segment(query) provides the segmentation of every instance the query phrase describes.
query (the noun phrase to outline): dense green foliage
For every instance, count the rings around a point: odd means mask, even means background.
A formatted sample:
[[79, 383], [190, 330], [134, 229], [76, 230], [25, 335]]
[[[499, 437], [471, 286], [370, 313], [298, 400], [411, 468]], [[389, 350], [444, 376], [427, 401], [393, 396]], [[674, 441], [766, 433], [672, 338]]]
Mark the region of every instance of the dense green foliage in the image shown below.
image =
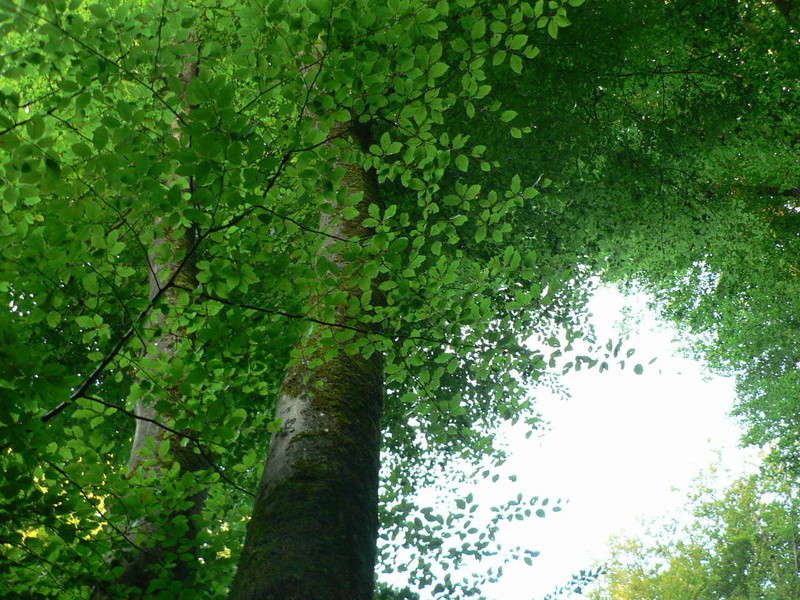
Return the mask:
[[[237, 1], [82, 3], [0, 2], [0, 296], [0, 431], [2, 579], [10, 597], [84, 597], [110, 556], [128, 544], [122, 536], [132, 522], [159, 512], [175, 516], [196, 491], [208, 490], [196, 540], [179, 517], [156, 542], [203, 565], [189, 597], [222, 598], [231, 579], [270, 434], [282, 425], [273, 419], [275, 401], [298, 340], [313, 328], [327, 357], [343, 352], [385, 354], [387, 399], [384, 416], [383, 566], [410, 573], [411, 582], [446, 595], [474, 593], [476, 582], [434, 581], [431, 560], [456, 571], [465, 560], [490, 554], [497, 523], [473, 524], [471, 499], [458, 498], [445, 513], [418, 510], [413, 491], [447, 472], [457, 457], [475, 465], [503, 458], [491, 434], [504, 420], [538, 426], [529, 386], [553, 383], [553, 370], [613, 362], [620, 346], [590, 357], [571, 357], [570, 342], [587, 331], [582, 306], [594, 276], [651, 290], [665, 314], [694, 335], [692, 349], [715, 367], [739, 376], [740, 407], [755, 443], [771, 443], [788, 469], [798, 467], [798, 204], [797, 125], [800, 59], [791, 3], [720, 1], [485, 2]], [[174, 436], [149, 448], [153, 469], [127, 473], [135, 406], [141, 398], [153, 405]], [[381, 197], [360, 215], [358, 199], [346, 196], [342, 159], [376, 171]], [[367, 130], [372, 142], [360, 150], [334, 138], [337, 127], [352, 120]], [[356, 219], [373, 234], [355, 239], [332, 239], [328, 224]], [[193, 473], [169, 466], [179, 445], [211, 466]], [[542, 505], [511, 499], [496, 518], [535, 515]], [[155, 295], [147, 293], [150, 264], [176, 264]], [[171, 355], [152, 351], [167, 335], [178, 340]], [[189, 62], [199, 63], [199, 75], [189, 82], [180, 75]], [[152, 592], [177, 597], [165, 578]], [[421, 550], [407, 561], [400, 547]]]
[[553, 255], [601, 274], [608, 281], [648, 291], [664, 314], [685, 332], [685, 346], [717, 370], [738, 376], [740, 402], [737, 410], [749, 427], [750, 442], [774, 445], [776, 456], [797, 465], [798, 297], [798, 262], [800, 238], [800, 167], [797, 160], [800, 56], [793, 3], [787, 2], [591, 2], [575, 13], [572, 26], [551, 42], [525, 76], [530, 78], [529, 92], [510, 100], [535, 131], [508, 159], [517, 170], [533, 170], [554, 181], [538, 200], [540, 208], [525, 225], [547, 238]]
[[[278, 388], [296, 342], [310, 327], [320, 330], [321, 362], [339, 353], [385, 353], [388, 396], [385, 416], [386, 536], [403, 535], [404, 545], [423, 546], [428, 533], [408, 497], [420, 482], [434, 480], [437, 465], [460, 456], [477, 465], [486, 455], [500, 456], [489, 434], [503, 420], [537, 419], [524, 393], [580, 324], [573, 300], [582, 296], [581, 286], [563, 286], [572, 275], [551, 265], [527, 230], [514, 230], [538, 193], [530, 176], [501, 168], [502, 147], [525, 134], [485, 80], [491, 63], [508, 79], [539, 52], [534, 39], [554, 38], [568, 22], [561, 2], [482, 5], [462, 0], [452, 3], [207, 2], [2, 3], [2, 174], [4, 201], [0, 223], [3, 296], [0, 437], [3, 441], [3, 581], [8, 597], [25, 597], [32, 588], [43, 597], [84, 597], [98, 577], [119, 577], [108, 557], [141, 551], [140, 542], [167, 554], [156, 563], [147, 597], [222, 597], [231, 578], [269, 434], [281, 425], [271, 418]], [[126, 466], [138, 400], [144, 400], [171, 437], [150, 439], [145, 461], [130, 474]], [[382, 198], [361, 215], [337, 165], [342, 160], [376, 171]], [[334, 138], [337, 124], [354, 119], [369, 129], [374, 143], [361, 150]], [[192, 586], [170, 581], [172, 561], [194, 555], [199, 568]], [[373, 235], [346, 239], [331, 237], [326, 223], [358, 219]], [[505, 125], [480, 144], [470, 138], [477, 114]], [[207, 492], [196, 536], [188, 536], [187, 501]], [[491, 531], [466, 528], [476, 542], [468, 554], [492, 553]], [[125, 537], [134, 523], [161, 521], [149, 540]], [[188, 452], [210, 468], [186, 470], [179, 462]], [[429, 583], [426, 561], [419, 561], [417, 583]], [[457, 545], [446, 559], [457, 565], [466, 551]], [[190, 64], [200, 65], [197, 77], [181, 76]], [[454, 592], [449, 581], [436, 592]]]
[[653, 534], [649, 540], [619, 542], [606, 598], [796, 598], [796, 506], [792, 481], [798, 470], [798, 325], [800, 219], [797, 120], [800, 96], [797, 86], [800, 51], [794, 2], [596, 2], [585, 6], [569, 29], [543, 53], [535, 74], [549, 86], [525, 97], [521, 113], [540, 116], [535, 127], [553, 141], [538, 156], [555, 182], [545, 198], [571, 235], [553, 240], [589, 265], [610, 281], [650, 292], [663, 315], [682, 329], [685, 349], [718, 371], [736, 376], [739, 399], [736, 411], [747, 428], [746, 441], [771, 448], [770, 460], [779, 470], [737, 483], [716, 504], [698, 491], [696, 519], [684, 534], [689, 540]]
[[[563, 119], [542, 119], [542, 127], [556, 142], [547, 148], [563, 209], [577, 243], [607, 279], [645, 289], [653, 294], [664, 315], [686, 332], [685, 345], [714, 368], [738, 376], [739, 410], [750, 430], [750, 440], [758, 445], [772, 443], [780, 456], [796, 464], [797, 448], [798, 288], [800, 206], [797, 199], [800, 170], [797, 160], [797, 118], [800, 96], [797, 86], [800, 50], [793, 23], [781, 10], [781, 3], [704, 2], [648, 3], [594, 3], [575, 17], [575, 24], [536, 65], [551, 74], [553, 88], [572, 91], [567, 99], [546, 93], [531, 95], [532, 114], [563, 115]], [[597, 34], [590, 44], [581, 34], [591, 22]]]

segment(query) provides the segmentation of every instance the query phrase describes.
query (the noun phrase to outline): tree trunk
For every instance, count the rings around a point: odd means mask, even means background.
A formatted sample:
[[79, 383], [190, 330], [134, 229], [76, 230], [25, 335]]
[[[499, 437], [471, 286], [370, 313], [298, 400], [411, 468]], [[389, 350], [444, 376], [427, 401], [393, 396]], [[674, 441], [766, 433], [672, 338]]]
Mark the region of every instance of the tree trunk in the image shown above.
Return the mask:
[[[103, 600], [122, 597], [152, 597], [154, 587], [159, 590], [178, 589], [184, 591], [194, 577], [196, 562], [192, 548], [198, 531], [196, 517], [201, 511], [207, 494], [205, 490], [197, 490], [178, 500], [179, 505], [135, 520], [125, 530], [127, 545], [110, 558], [110, 567], [122, 567], [121, 572], [115, 579], [96, 585], [92, 595], [92, 600]], [[165, 473], [177, 462], [181, 473], [198, 471], [209, 467], [205, 452], [197, 453], [195, 445], [181, 445], [181, 440], [157, 424], [166, 420], [168, 413], [160, 413], [155, 407], [155, 398], [138, 399], [135, 412], [137, 419], [128, 467], [131, 474], [143, 471], [149, 485], [155, 488], [161, 484]], [[154, 228], [164, 230], [154, 239], [148, 261], [149, 298], [153, 302], [160, 294], [169, 305], [176, 306], [182, 290], [197, 287], [194, 251], [194, 237], [191, 230], [175, 230], [163, 224], [163, 217], [154, 218]], [[151, 344], [146, 356], [168, 362], [176, 358], [183, 331], [173, 331], [164, 315], [156, 313], [147, 328], [164, 328]], [[198, 74], [198, 62], [185, 64], [181, 77], [185, 89]], [[171, 406], [180, 403], [182, 396], [175, 385], [165, 390]], [[171, 134], [180, 140], [180, 124], [175, 120]], [[164, 442], [169, 445], [166, 453], [151, 453]]]
[[[318, 361], [327, 349], [319, 345], [320, 329], [317, 325], [300, 343], [296, 354], [301, 357], [290, 366], [283, 381], [276, 408], [277, 417], [282, 420], [282, 429], [274, 436], [259, 487], [240, 562], [229, 599], [240, 600], [370, 600], [373, 596], [378, 520], [378, 482], [381, 414], [383, 405], [383, 357], [377, 352], [365, 359], [360, 353], [351, 355], [341, 349], [333, 359]], [[321, 218], [321, 230], [338, 238], [368, 238], [372, 232], [361, 225], [370, 203], [378, 203], [377, 177], [357, 164], [337, 162], [345, 171], [343, 185], [348, 193], [363, 195], [357, 207], [359, 215], [352, 219]], [[331, 134], [363, 147], [368, 144], [368, 127], [350, 121]], [[336, 308], [336, 323], [368, 328], [347, 313], [347, 302]], [[328, 245], [322, 251], [328, 260], [344, 268], [348, 260]], [[351, 298], [362, 295], [361, 289], [343, 288]]]

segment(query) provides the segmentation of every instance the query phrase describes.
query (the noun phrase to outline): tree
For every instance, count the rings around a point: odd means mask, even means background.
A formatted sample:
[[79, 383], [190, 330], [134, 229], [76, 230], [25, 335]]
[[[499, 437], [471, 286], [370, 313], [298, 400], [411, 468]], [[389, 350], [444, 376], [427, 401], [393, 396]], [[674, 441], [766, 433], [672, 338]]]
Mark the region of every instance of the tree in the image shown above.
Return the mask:
[[[742, 373], [742, 413], [750, 416], [754, 440], [776, 440], [784, 456], [796, 451], [796, 322], [796, 89], [798, 61], [791, 6], [768, 2], [594, 2], [568, 14], [563, 2], [444, 0], [434, 3], [298, 0], [290, 2], [102, 3], [2, 3], [1, 126], [3, 197], [0, 289], [7, 309], [0, 312], [4, 497], [4, 580], [15, 595], [27, 595], [32, 577], [43, 595], [85, 596], [88, 588], [125, 587], [124, 557], [156, 558], [137, 588], [152, 597], [224, 597], [241, 557], [236, 596], [255, 589], [310, 594], [309, 555], [343, 575], [331, 594], [370, 595], [380, 442], [383, 450], [383, 548], [417, 544], [455, 565], [465, 556], [492, 552], [490, 535], [444, 552], [461, 506], [448, 515], [421, 513], [409, 498], [457, 458], [475, 465], [503, 460], [491, 434], [501, 421], [538, 423], [527, 388], [553, 382], [551, 369], [612, 362], [620, 348], [573, 358], [571, 343], [586, 330], [583, 302], [596, 274], [656, 291], [667, 314], [706, 336], [697, 347], [715, 366]], [[282, 566], [263, 579], [248, 574], [261, 556], [274, 556], [282, 535], [294, 540]], [[320, 513], [330, 513], [342, 508], [329, 536], [313, 536]], [[148, 291], [148, 271], [159, 264], [166, 270], [157, 290]], [[127, 470], [132, 438], [139, 469]], [[201, 567], [176, 579], [179, 563]], [[187, 65], [197, 62], [197, 77], [180, 77]], [[447, 579], [436, 593], [459, 595]], [[294, 511], [297, 487], [307, 504]], [[148, 522], [144, 539], [132, 534]]]
[[[164, 3], [3, 3], [1, 13], [6, 55], [2, 72], [2, 261], [3, 413], [4, 573], [10, 597], [26, 597], [33, 586], [42, 597], [117, 596], [188, 598], [226, 596], [235, 564], [240, 565], [229, 597], [370, 598], [373, 586], [381, 419], [389, 461], [416, 458], [417, 482], [431, 476], [426, 466], [462, 455], [477, 464], [487, 455], [500, 459], [489, 434], [500, 420], [536, 419], [521, 390], [541, 376], [563, 330], [572, 339], [581, 322], [573, 307], [583, 291], [559, 285], [571, 276], [548, 264], [535, 239], [510, 224], [538, 191], [500, 165], [500, 145], [529, 131], [508, 125], [475, 144], [469, 138], [478, 116], [508, 123], [516, 117], [486, 83], [488, 60], [508, 78], [539, 52], [532, 36], [538, 27], [553, 37], [568, 23], [564, 3], [482, 5], [464, 0], [454, 3], [201, 2], [179, 7]], [[270, 446], [252, 513], [247, 501]], [[413, 487], [416, 477], [394, 473], [394, 485]], [[542, 343], [522, 345], [532, 335]]]
[[656, 523], [642, 538], [619, 538], [612, 542], [612, 558], [602, 587], [593, 591], [591, 597], [597, 599], [630, 600], [647, 599], [694, 600], [698, 598], [719, 599], [773, 599], [796, 597], [800, 584], [797, 559], [797, 500], [793, 482], [783, 474], [765, 467], [760, 473], [736, 480], [721, 492], [714, 489], [714, 480], [700, 482], [688, 495], [687, 515], [666, 523]]
[[[768, 2], [592, 2], [574, 13], [574, 24], [548, 46], [526, 75], [538, 92], [517, 95], [510, 107], [529, 118], [537, 133], [508, 156], [513, 169], [532, 163], [554, 182], [537, 199], [540, 209], [525, 226], [547, 232], [552, 254], [597, 272], [607, 281], [650, 292], [663, 316], [679, 325], [687, 349], [718, 371], [737, 376], [739, 397], [737, 412], [749, 427], [748, 440], [757, 445], [770, 444], [784, 465], [797, 464], [798, 282], [798, 184], [796, 120], [800, 101], [795, 84], [800, 55], [790, 3]], [[549, 140], [547, 144], [525, 143], [536, 138]]]

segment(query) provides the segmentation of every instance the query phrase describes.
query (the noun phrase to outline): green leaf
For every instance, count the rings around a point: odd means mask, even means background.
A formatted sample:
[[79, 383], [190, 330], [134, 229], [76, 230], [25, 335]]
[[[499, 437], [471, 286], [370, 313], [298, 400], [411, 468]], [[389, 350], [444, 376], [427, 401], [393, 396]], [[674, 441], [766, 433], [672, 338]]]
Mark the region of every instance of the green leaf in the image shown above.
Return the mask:
[[61, 166], [59, 162], [51, 157], [47, 156], [44, 161], [47, 172], [56, 177], [60, 177], [61, 173]]
[[391, 242], [389, 248], [389, 252], [399, 253], [404, 252], [409, 246], [409, 239], [406, 237], [400, 237]]
[[89, 316], [79, 316], [74, 319], [77, 325], [82, 328], [93, 328], [95, 325], [94, 319]]
[[528, 36], [523, 34], [519, 34], [512, 36], [508, 43], [508, 48], [513, 51], [521, 50], [526, 44], [528, 40]]
[[308, 0], [308, 7], [314, 14], [325, 17], [329, 15], [331, 8], [331, 0]]
[[50, 327], [53, 328], [57, 326], [61, 320], [61, 314], [56, 311], [50, 311], [47, 315], [47, 322]]
[[105, 147], [108, 142], [109, 137], [108, 130], [104, 127], [101, 126], [96, 129], [93, 134], [92, 139], [93, 144], [97, 150], [101, 150]]
[[540, 51], [539, 47], [527, 46], [523, 52], [524, 56], [529, 59], [532, 59], [539, 55]]
[[509, 65], [512, 70], [513, 71], [518, 74], [521, 74], [522, 70], [522, 60], [520, 56], [515, 54], [510, 57], [509, 61]]
[[97, 294], [99, 290], [99, 286], [98, 281], [96, 274], [92, 273], [88, 273], [83, 277], [82, 282], [84, 289], [90, 294]]
[[80, 142], [72, 145], [72, 150], [78, 157], [82, 158], [86, 158], [92, 155], [92, 150], [86, 143]]
[[37, 115], [37, 116], [31, 118], [26, 124], [26, 130], [31, 139], [35, 140], [39, 138], [43, 135], [45, 127], [44, 121], [42, 117]]
[[433, 65], [429, 68], [429, 73], [432, 77], [437, 78], [443, 75], [449, 68], [447, 64], [442, 62], [438, 62]]
[[374, 228], [375, 227], [379, 224], [378, 220], [372, 217], [368, 217], [368, 218], [362, 220], [361, 222], [364, 227]]
[[462, 53], [467, 51], [468, 47], [467, 43], [461, 38], [457, 38], [451, 41], [451, 46], [454, 51], [458, 53]]
[[515, 111], [511, 110], [507, 110], [502, 113], [501, 118], [502, 122], [509, 122], [514, 119], [517, 115], [518, 113]]
[[485, 35], [486, 31], [486, 21], [482, 18], [478, 18], [473, 24], [471, 28], [471, 35], [472, 39], [476, 40], [481, 38]]

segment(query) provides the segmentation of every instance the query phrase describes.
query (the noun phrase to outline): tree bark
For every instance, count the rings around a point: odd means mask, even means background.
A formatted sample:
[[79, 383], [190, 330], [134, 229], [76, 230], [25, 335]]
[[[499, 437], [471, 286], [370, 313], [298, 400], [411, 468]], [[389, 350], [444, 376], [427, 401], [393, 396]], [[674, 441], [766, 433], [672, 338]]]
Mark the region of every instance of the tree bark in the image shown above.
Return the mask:
[[[283, 428], [274, 435], [257, 494], [238, 569], [229, 598], [235, 600], [370, 600], [373, 596], [378, 520], [378, 482], [381, 416], [383, 405], [383, 357], [377, 352], [366, 358], [360, 354], [351, 355], [341, 349], [334, 358], [315, 365], [326, 349], [319, 346], [320, 329], [307, 333], [296, 350], [300, 358], [286, 372], [275, 410]], [[378, 203], [378, 188], [375, 174], [364, 170], [360, 165], [337, 162], [345, 171], [343, 185], [349, 194], [361, 194], [356, 218], [350, 219], [321, 218], [321, 229], [338, 238], [368, 238], [372, 232], [361, 225], [370, 203]], [[350, 121], [331, 134], [365, 148], [369, 141], [368, 127]], [[347, 302], [336, 308], [336, 323], [366, 327], [347, 313]], [[343, 267], [348, 260], [329, 245], [322, 250], [328, 260]], [[361, 289], [345, 289], [350, 297], [361, 296]]]
[[[198, 489], [179, 501], [180, 507], [169, 508], [136, 520], [125, 529], [127, 545], [110, 558], [110, 567], [121, 567], [121, 572], [115, 579], [98, 584], [93, 591], [92, 600], [102, 600], [123, 597], [151, 597], [153, 585], [162, 590], [178, 584], [184, 590], [194, 577], [196, 562], [191, 549], [198, 532], [196, 518], [202, 510], [207, 493]], [[134, 414], [144, 419], [137, 419], [128, 467], [131, 474], [144, 470], [150, 484], [155, 488], [159, 486], [161, 477], [175, 463], [179, 464], [181, 473], [198, 471], [209, 467], [205, 453], [198, 453], [193, 445], [181, 445], [181, 440], [155, 423], [165, 421], [168, 416], [155, 408], [155, 398], [138, 399]], [[154, 218], [154, 228], [164, 230], [153, 242], [148, 260], [149, 299], [154, 301], [165, 285], [170, 287], [161, 294], [168, 304], [176, 307], [181, 289], [197, 288], [193, 233], [190, 229], [175, 230], [163, 224], [163, 217]], [[183, 331], [172, 331], [164, 314], [156, 314], [148, 325], [149, 329], [162, 328], [162, 332], [152, 342], [147, 355], [168, 362], [176, 358]], [[185, 90], [198, 74], [198, 62], [185, 63], [181, 77]], [[165, 391], [172, 406], [181, 402], [181, 395], [175, 385]], [[164, 442], [170, 445], [166, 454], [152, 454], [150, 449], [156, 449]], [[180, 125], [177, 118], [172, 127], [172, 136], [181, 139]]]

